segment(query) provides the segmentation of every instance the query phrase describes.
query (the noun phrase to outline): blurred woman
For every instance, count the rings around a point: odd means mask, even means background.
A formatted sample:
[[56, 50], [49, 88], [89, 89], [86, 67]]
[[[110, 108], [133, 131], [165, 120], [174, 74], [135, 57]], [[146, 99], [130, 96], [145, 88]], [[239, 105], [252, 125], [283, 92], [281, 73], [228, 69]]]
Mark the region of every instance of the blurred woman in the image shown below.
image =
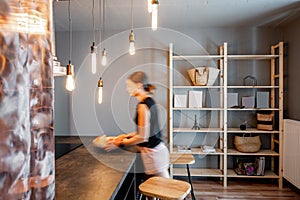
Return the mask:
[[122, 134], [116, 137], [110, 137], [105, 147], [104, 148], [109, 151], [117, 147], [121, 147], [135, 145], [137, 146], [137, 150], [141, 153], [141, 157], [144, 165], [145, 173], [148, 177], [155, 176], [160, 176], [164, 177], [169, 178], [168, 167], [169, 169], [169, 153], [166, 145], [162, 142], [161, 138], [161, 134], [158, 119], [158, 112], [156, 104], [151, 95], [156, 86], [148, 83], [147, 77], [145, 73], [141, 71], [137, 71], [130, 75], [126, 81], [127, 90], [130, 95], [136, 97], [139, 102], [137, 106], [137, 111], [135, 121], [137, 126], [136, 131], [126, 134]]

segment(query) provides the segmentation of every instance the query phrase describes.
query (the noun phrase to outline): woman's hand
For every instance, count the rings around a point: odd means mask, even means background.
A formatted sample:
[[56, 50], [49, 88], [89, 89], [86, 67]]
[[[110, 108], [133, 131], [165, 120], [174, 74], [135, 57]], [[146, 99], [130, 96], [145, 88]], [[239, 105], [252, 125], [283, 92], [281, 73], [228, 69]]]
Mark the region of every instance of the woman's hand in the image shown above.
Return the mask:
[[107, 151], [111, 151], [118, 148], [122, 140], [118, 136], [116, 137], [107, 137], [107, 140], [105, 146], [102, 148]]
[[107, 137], [106, 143], [103, 148], [104, 150], [109, 151], [116, 149], [117, 147], [114, 143], [114, 141], [116, 137]]

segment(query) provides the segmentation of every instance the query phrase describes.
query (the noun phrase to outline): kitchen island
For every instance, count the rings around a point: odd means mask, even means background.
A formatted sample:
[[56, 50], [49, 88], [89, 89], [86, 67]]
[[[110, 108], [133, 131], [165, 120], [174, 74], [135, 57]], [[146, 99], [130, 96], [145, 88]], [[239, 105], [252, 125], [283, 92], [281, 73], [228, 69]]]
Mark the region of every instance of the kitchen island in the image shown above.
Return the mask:
[[97, 199], [102, 200], [125, 199], [134, 199], [136, 194], [141, 175], [138, 175], [134, 172], [141, 171], [137, 169], [136, 158], [136, 154], [131, 150], [117, 149], [111, 152], [106, 152], [103, 150], [92, 145], [92, 137], [84, 140], [82, 145], [74, 150], [56, 160], [55, 174], [56, 194], [56, 200], [63, 200], [68, 199], [77, 200], [95, 200]]

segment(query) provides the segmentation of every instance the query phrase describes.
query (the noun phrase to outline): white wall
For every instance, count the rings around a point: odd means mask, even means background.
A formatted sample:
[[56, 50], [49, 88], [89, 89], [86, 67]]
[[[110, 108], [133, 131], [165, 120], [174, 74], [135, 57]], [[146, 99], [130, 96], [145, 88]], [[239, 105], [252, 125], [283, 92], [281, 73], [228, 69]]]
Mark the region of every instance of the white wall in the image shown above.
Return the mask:
[[[104, 99], [101, 105], [97, 104], [96, 97], [97, 93], [97, 81], [100, 75], [98, 71], [96, 76], [91, 74], [89, 65], [90, 61], [88, 55], [91, 42], [91, 36], [90, 32], [77, 32], [73, 33], [73, 54], [72, 62], [74, 63], [76, 71], [76, 89], [69, 98], [69, 106], [65, 100], [68, 96], [67, 91], [63, 87], [61, 78], [56, 79], [55, 97], [56, 113], [55, 129], [56, 135], [98, 135], [102, 133], [113, 135], [125, 132], [133, 131], [134, 127], [132, 119], [135, 112], [135, 108], [136, 100], [130, 99], [126, 91], [124, 82], [130, 73], [139, 69], [144, 70], [149, 76], [150, 81], [158, 86], [155, 96], [156, 101], [161, 105], [162, 123], [166, 136], [167, 125], [165, 122], [167, 114], [167, 86], [168, 46], [171, 41], [174, 44], [175, 52], [179, 54], [196, 53], [218, 53], [218, 46], [223, 44], [223, 42], [228, 42], [230, 53], [269, 53], [269, 49], [270, 45], [281, 41], [283, 37], [280, 30], [272, 29], [242, 28], [210, 28], [195, 30], [190, 30], [178, 31], [166, 29], [159, 29], [154, 32], [148, 28], [135, 29], [137, 53], [133, 57], [127, 54], [129, 42], [128, 43], [129, 30], [112, 35], [106, 34], [105, 38], [107, 38], [103, 43], [108, 52], [109, 64], [107, 68], [101, 70], [104, 82]], [[59, 31], [56, 35], [56, 41], [57, 55], [62, 64], [66, 65], [68, 60], [68, 33]], [[231, 73], [230, 76], [242, 79], [248, 72], [238, 71], [238, 73]], [[264, 80], [265, 73], [256, 73], [256, 67], [252, 73]], [[70, 116], [70, 126], [68, 127], [68, 120]], [[68, 114], [68, 105], [70, 109], [70, 114]], [[99, 45], [98, 50], [102, 49]]]

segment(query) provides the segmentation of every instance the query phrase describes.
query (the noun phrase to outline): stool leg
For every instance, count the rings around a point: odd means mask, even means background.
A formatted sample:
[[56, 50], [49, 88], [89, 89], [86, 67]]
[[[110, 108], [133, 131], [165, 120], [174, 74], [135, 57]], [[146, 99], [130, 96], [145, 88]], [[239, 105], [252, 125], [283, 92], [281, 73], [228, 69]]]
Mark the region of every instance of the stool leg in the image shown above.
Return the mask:
[[191, 186], [191, 190], [192, 200], [196, 200], [193, 189], [193, 187], [190, 174], [189, 165], [189, 164], [186, 165], [187, 169], [187, 170], [189, 182]]

